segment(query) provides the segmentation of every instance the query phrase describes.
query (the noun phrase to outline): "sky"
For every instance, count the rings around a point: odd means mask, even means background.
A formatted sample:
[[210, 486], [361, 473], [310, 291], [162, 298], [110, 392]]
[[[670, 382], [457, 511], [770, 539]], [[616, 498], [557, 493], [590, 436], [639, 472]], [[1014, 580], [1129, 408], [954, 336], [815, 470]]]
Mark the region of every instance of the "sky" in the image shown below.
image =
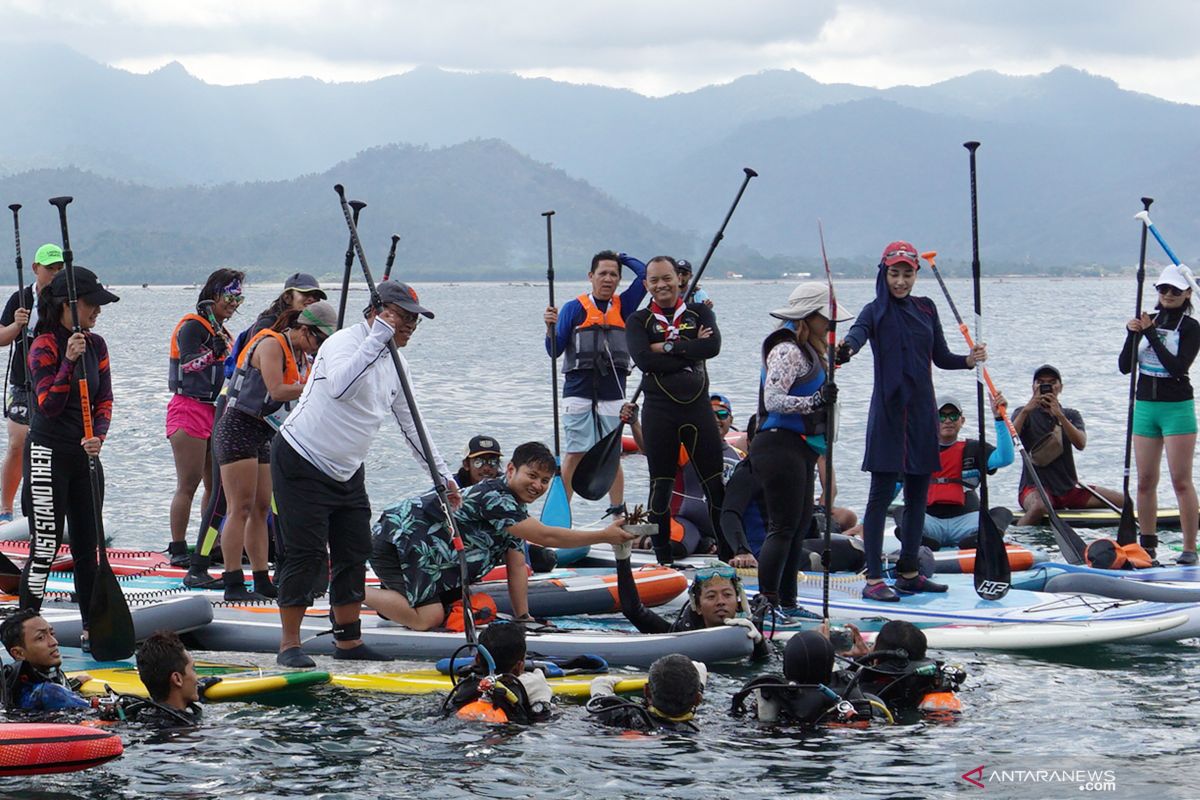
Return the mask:
[[1039, 74], [1063, 63], [1114, 79], [1122, 88], [1200, 105], [1200, 3], [1183, 0], [989, 0], [444, 0], [0, 0], [0, 42], [60, 42], [98, 61], [136, 72], [148, 72], [174, 60], [209, 84], [240, 84], [272, 78], [310, 76], [329, 81], [364, 81], [426, 65], [465, 71], [493, 71], [626, 88], [651, 96], [686, 91], [770, 69], [796, 69], [826, 83], [842, 82], [884, 88], [900, 84], [926, 85], [985, 68], [1013, 75]]

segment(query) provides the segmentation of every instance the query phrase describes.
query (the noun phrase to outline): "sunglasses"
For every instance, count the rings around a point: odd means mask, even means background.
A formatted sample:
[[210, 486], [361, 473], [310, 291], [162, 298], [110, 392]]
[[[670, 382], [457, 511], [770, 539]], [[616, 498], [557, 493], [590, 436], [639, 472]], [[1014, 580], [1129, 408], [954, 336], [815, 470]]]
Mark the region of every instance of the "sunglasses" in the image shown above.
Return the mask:
[[901, 249], [887, 251], [884, 255], [884, 261], [889, 260], [894, 258], [903, 257], [911, 260], [915, 262], [917, 259], [917, 252], [903, 249]]
[[471, 459], [471, 466], [476, 469], [481, 469], [485, 467], [489, 467], [497, 469], [499, 468], [501, 459], [498, 457], [492, 456], [494, 457], [475, 457]]
[[716, 418], [720, 420], [724, 420], [730, 417], [731, 413], [728, 409], [722, 408], [717, 408], [713, 410]]
[[421, 315], [406, 310], [400, 309], [399, 314], [399, 320], [400, 324], [406, 327], [415, 329], [419, 324], [421, 320]]
[[943, 422], [949, 421], [950, 422], [956, 422], [961, 418], [962, 414], [958, 411], [944, 412], [939, 411], [939, 419]]
[[1165, 284], [1157, 287], [1158, 293], [1174, 297], [1181, 295], [1188, 290]]
[[244, 295], [237, 293], [224, 292], [219, 295], [219, 299], [229, 305], [240, 306], [245, 299]]

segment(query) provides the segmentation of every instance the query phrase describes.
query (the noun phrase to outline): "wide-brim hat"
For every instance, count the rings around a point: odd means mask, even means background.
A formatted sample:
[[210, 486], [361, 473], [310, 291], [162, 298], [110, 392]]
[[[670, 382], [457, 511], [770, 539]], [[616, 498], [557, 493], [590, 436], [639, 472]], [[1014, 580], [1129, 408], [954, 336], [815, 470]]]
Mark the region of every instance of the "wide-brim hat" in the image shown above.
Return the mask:
[[831, 321], [844, 321], [852, 318], [852, 315], [834, 320], [832, 310], [829, 303], [830, 289], [827, 283], [813, 281], [799, 284], [792, 291], [789, 296], [787, 305], [774, 309], [768, 313], [773, 317], [783, 320], [794, 321], [801, 320], [815, 313], [820, 314]]

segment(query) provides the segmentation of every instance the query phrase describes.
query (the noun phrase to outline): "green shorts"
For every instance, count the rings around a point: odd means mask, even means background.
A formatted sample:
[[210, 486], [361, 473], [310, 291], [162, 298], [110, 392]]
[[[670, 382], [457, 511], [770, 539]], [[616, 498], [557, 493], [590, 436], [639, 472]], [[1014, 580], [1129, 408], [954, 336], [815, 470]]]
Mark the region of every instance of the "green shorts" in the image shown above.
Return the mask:
[[1133, 435], [1151, 438], [1162, 438], [1168, 436], [1193, 434], [1197, 433], [1197, 426], [1193, 399], [1171, 402], [1136, 400], [1133, 421]]

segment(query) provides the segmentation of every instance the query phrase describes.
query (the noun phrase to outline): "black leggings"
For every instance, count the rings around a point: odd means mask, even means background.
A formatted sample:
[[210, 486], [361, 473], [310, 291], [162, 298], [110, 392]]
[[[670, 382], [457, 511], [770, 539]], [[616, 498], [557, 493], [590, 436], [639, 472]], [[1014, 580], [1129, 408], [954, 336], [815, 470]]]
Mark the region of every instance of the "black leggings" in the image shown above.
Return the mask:
[[673, 562], [670, 534], [670, 507], [679, 461], [680, 445], [686, 449], [691, 464], [696, 469], [706, 500], [714, 531], [717, 535], [721, 557], [727, 559], [732, 556], [721, 532], [719, 516], [724, 502], [723, 468], [723, 447], [707, 392], [691, 403], [683, 405], [661, 396], [648, 393], [642, 423], [643, 440], [650, 478], [649, 519], [658, 526], [654, 550], [661, 564]]
[[918, 571], [918, 554], [921, 543], [931, 474], [908, 474], [889, 472], [872, 472], [867, 504], [863, 518], [863, 540], [865, 551], [867, 579], [877, 579], [883, 576], [882, 556], [883, 536], [888, 507], [894, 498], [896, 482], [903, 480], [904, 507], [903, 525], [900, 532], [902, 549], [896, 569], [898, 573]]
[[[19, 607], [40, 610], [50, 570], [63, 536], [65, 518], [74, 565], [73, 570], [77, 600], [84, 628], [88, 628], [91, 599], [97, 570], [99, 537], [91, 490], [88, 458], [82, 447], [53, 448], [31, 442], [32, 436], [25, 448], [22, 504], [30, 523], [31, 545], [29, 558], [22, 572], [19, 593]], [[103, 503], [103, 470], [97, 457], [96, 464], [99, 477], [101, 508]]]
[[759, 591], [773, 602], [791, 606], [795, 604], [797, 591], [797, 572], [801, 566], [804, 540], [813, 517], [815, 465], [818, 456], [799, 433], [784, 429], [771, 429], [758, 433], [751, 444], [750, 455], [754, 475], [760, 476], [768, 518], [767, 534], [759, 554]]

